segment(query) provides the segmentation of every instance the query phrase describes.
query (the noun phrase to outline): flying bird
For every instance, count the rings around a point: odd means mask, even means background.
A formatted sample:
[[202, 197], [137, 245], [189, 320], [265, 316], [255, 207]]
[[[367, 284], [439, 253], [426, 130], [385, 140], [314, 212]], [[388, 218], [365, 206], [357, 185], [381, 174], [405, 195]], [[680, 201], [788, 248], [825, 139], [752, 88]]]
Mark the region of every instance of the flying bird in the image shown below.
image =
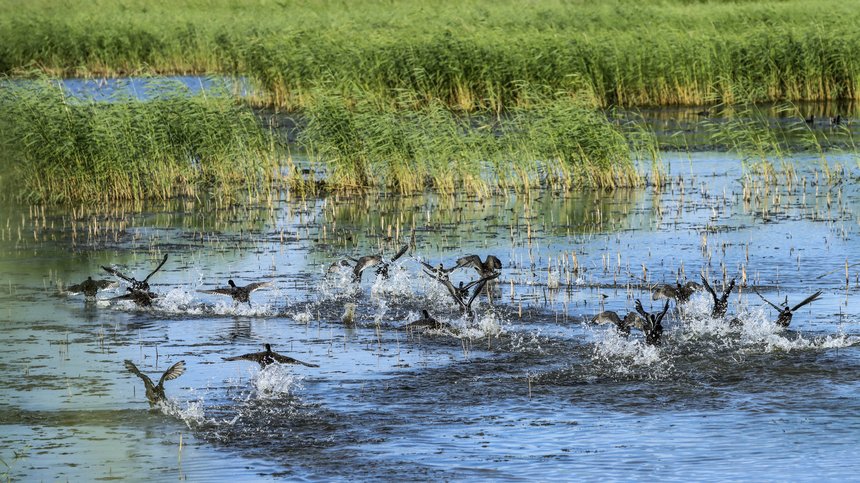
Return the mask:
[[133, 362], [125, 359], [124, 364], [128, 371], [138, 376], [144, 382], [146, 393], [145, 393], [151, 407], [155, 406], [161, 402], [166, 401], [166, 397], [164, 389], [164, 382], [178, 378], [185, 372], [185, 366], [184, 361], [179, 361], [167, 369], [161, 376], [157, 385], [153, 384], [151, 379], [140, 371]]
[[219, 288], [211, 290], [199, 290], [200, 293], [220, 295], [224, 295], [232, 297], [235, 302], [239, 303], [243, 303], [247, 302], [250, 308], [251, 305], [249, 297], [250, 293], [258, 289], [271, 286], [272, 282], [257, 282], [249, 284], [245, 286], [237, 286], [231, 278], [228, 282], [229, 287]]
[[721, 296], [718, 297], [715, 291], [711, 286], [703, 274], [702, 276], [702, 280], [704, 287], [711, 295], [714, 302], [714, 306], [712, 310], [712, 317], [717, 318], [722, 318], [726, 313], [728, 305], [728, 299], [732, 291], [735, 286], [736, 280], [733, 278], [726, 287]]
[[298, 360], [272, 351], [269, 343], [265, 343], [266, 350], [262, 352], [250, 353], [222, 359], [226, 361], [232, 361], [245, 360], [257, 362], [264, 368], [269, 365], [274, 363], [289, 364], [300, 364], [309, 367], [319, 367], [318, 365], [304, 362]]
[[88, 301], [96, 298], [97, 291], [115, 287], [118, 285], [115, 281], [107, 280], [94, 280], [90, 275], [85, 281], [67, 287], [66, 291], [70, 293], [83, 293]]
[[150, 287], [148, 281], [155, 273], [159, 271], [166, 262], [168, 257], [167, 252], [158, 266], [145, 278], [141, 282], [132, 277], [127, 276], [115, 269], [110, 267], [102, 266], [103, 269], [109, 273], [129, 283], [130, 284], [130, 288], [136, 291], [148, 291]]
[[763, 297], [758, 291], [754, 289], [755, 293], [765, 302], [771, 306], [779, 312], [779, 315], [775, 322], [778, 326], [787, 327], [790, 325], [794, 312], [806, 305], [819, 299], [822, 293], [821, 289], [805, 299], [793, 307], [789, 307], [786, 298], [786, 302], [783, 307], [777, 306]]

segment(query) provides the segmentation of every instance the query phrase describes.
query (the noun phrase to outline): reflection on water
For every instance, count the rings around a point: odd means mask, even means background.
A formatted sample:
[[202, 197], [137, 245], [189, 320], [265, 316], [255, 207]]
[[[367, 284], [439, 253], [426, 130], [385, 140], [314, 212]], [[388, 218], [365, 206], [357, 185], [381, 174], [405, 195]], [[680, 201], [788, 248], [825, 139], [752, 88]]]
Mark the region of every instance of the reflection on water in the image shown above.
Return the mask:
[[[483, 199], [448, 196], [287, 198], [240, 207], [185, 201], [110, 209], [6, 207], [0, 214], [0, 327], [6, 342], [0, 349], [0, 452], [13, 479], [236, 479], [535, 479], [629, 479], [853, 478], [857, 465], [860, 314], [854, 301], [860, 288], [860, 268], [856, 261], [859, 193], [853, 183], [823, 184], [816, 159], [798, 160], [798, 178], [789, 183], [751, 184], [735, 161], [722, 154], [669, 155], [671, 182], [660, 189], [577, 194], [561, 197], [546, 192]], [[697, 278], [702, 271], [721, 288], [733, 276], [739, 280], [725, 319], [710, 318], [711, 299], [702, 292], [668, 314], [662, 346], [647, 346], [636, 329], [629, 337], [585, 322], [602, 309], [628, 313], [637, 298], [651, 311], [663, 302], [650, 300], [649, 286]], [[449, 266], [466, 253], [498, 255], [504, 266], [502, 277], [475, 301], [475, 317], [461, 314], [442, 285], [421, 273], [418, 260]], [[168, 264], [148, 281], [159, 295], [151, 309], [106, 300], [125, 288], [103, 291], [94, 304], [60, 290], [89, 276], [109, 278], [100, 264], [143, 277], [168, 253]], [[187, 373], [165, 384], [169, 404], [150, 411], [140, 380], [123, 368], [125, 358], [152, 375], [184, 359]], [[351, 268], [330, 265], [340, 259], [378, 253], [391, 256], [402, 243], [412, 247], [381, 279], [368, 271], [360, 285], [353, 284]], [[225, 362], [221, 358], [257, 351], [268, 341], [276, 351], [322, 367], [272, 366], [262, 370], [252, 362]], [[799, 310], [787, 330], [773, 323], [777, 315], [750, 290], [753, 285], [774, 302], [801, 300], [820, 288], [823, 298]], [[270, 280], [274, 286], [252, 293], [250, 306], [198, 291], [224, 285], [231, 278], [239, 285]], [[425, 309], [454, 330], [403, 331]], [[477, 276], [468, 269], [451, 273], [454, 284]], [[349, 303], [356, 307], [353, 323], [341, 321]]]

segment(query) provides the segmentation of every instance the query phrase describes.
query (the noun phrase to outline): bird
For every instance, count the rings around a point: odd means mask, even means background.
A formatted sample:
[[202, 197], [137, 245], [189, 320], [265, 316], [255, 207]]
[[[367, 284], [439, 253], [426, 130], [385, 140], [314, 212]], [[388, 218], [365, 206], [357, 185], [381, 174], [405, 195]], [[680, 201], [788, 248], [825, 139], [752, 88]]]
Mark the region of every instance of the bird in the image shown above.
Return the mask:
[[487, 255], [485, 261], [481, 262], [479, 255], [468, 255], [458, 259], [456, 265], [452, 270], [454, 269], [466, 267], [473, 267], [478, 272], [481, 277], [487, 277], [494, 274], [498, 269], [499, 271], [502, 267], [501, 261], [493, 255]]
[[136, 280], [134, 277], [128, 277], [117, 270], [110, 267], [102, 266], [103, 269], [109, 273], [129, 283], [131, 286], [130, 288], [136, 291], [148, 291], [150, 287], [148, 281], [155, 273], [159, 271], [166, 262], [168, 257], [167, 252], [160, 263], [146, 278], [141, 281]]
[[802, 307], [810, 303], [819, 299], [822, 293], [821, 289], [805, 299], [793, 307], [788, 306], [787, 300], [783, 307], [778, 306], [767, 300], [754, 288], [755, 293], [765, 302], [770, 305], [779, 312], [779, 315], [775, 322], [778, 325], [782, 327], [787, 327], [790, 325], [793, 315], [793, 313]]
[[814, 122], [814, 116], [815, 115], [811, 114], [806, 118], [804, 119], [806, 123], [807, 124], [812, 125]]
[[381, 275], [386, 278], [388, 278], [388, 268], [389, 264], [394, 262], [404, 255], [410, 246], [408, 245], [403, 245], [397, 253], [389, 260], [385, 260], [381, 254], [375, 255], [364, 256], [356, 260], [356, 264], [353, 269], [354, 280], [360, 282], [362, 274], [368, 268], [379, 265], [379, 266], [376, 270], [377, 275]]
[[441, 322], [431, 316], [427, 310], [423, 308], [422, 313], [422, 318], [409, 323], [402, 327], [402, 329], [412, 331], [435, 330], [446, 330], [453, 331], [453, 326], [444, 322]]
[[[473, 302], [481, 292], [488, 281], [498, 278], [501, 273], [496, 273], [473, 282], [470, 282], [469, 287], [475, 287], [471, 296], [466, 302], [465, 297], [462, 295], [458, 288], [453, 285], [446, 274], [442, 277], [426, 270], [424, 273], [434, 278], [445, 286], [452, 297], [461, 308], [464, 313], [472, 315], [472, 311], [471, 306]], [[468, 289], [465, 294], [468, 295]], [[460, 288], [466, 288], [462, 286]]]
[[629, 335], [631, 327], [635, 327], [641, 330], [644, 325], [644, 319], [635, 312], [629, 312], [623, 319], [614, 311], [603, 311], [592, 318], [589, 322], [601, 325], [611, 323], [615, 325], [617, 332], [625, 337]]
[[136, 290], [131, 287], [127, 287], [126, 289], [128, 293], [118, 296], [110, 298], [109, 301], [124, 300], [130, 300], [140, 307], [148, 307], [152, 305], [152, 301], [159, 296], [158, 295], [147, 290]]
[[645, 311], [639, 299], [635, 300], [635, 309], [643, 319], [642, 327], [636, 327], [644, 332], [646, 345], [660, 345], [663, 332], [662, 320], [669, 309], [670, 301], [666, 301], [664, 308], [658, 315], [651, 314]]
[[224, 295], [231, 296], [235, 302], [240, 303], [248, 302], [249, 308], [251, 305], [249, 297], [251, 292], [264, 287], [268, 287], [273, 284], [270, 282], [257, 282], [249, 284], [245, 286], [237, 286], [231, 278], [228, 282], [229, 287], [219, 288], [211, 290], [201, 290], [197, 292], [208, 294]]
[[686, 303], [693, 294], [703, 288], [701, 284], [691, 281], [689, 281], [682, 285], [679, 281], [676, 285], [666, 284], [660, 285], [655, 288], [652, 294], [652, 300], [665, 299], [674, 299], [678, 303]]
[[133, 362], [125, 359], [124, 364], [128, 371], [136, 375], [143, 380], [146, 390], [146, 396], [149, 402], [150, 407], [154, 407], [161, 402], [165, 401], [166, 397], [164, 389], [164, 382], [178, 378], [185, 372], [185, 364], [182, 360], [169, 367], [161, 376], [157, 385], [154, 385], [151, 379], [140, 371]]
[[437, 278], [443, 277], [447, 278], [449, 273], [458, 267], [447, 268], [447, 270], [442, 263], [435, 267], [426, 262], [419, 260], [422, 265], [431, 273]]
[[109, 280], [95, 280], [89, 275], [86, 281], [67, 287], [67, 292], [72, 293], [83, 293], [88, 301], [96, 298], [97, 291], [117, 286], [116, 282]]
[[309, 367], [319, 367], [319, 365], [304, 362], [272, 351], [269, 343], [265, 343], [265, 348], [266, 350], [262, 352], [250, 353], [222, 359], [226, 361], [233, 361], [244, 360], [253, 361], [259, 363], [262, 368], [274, 363], [289, 364], [300, 364]]
[[831, 117], [830, 120], [831, 124], [834, 125], [839, 125], [842, 123], [842, 119], [841, 114], [837, 114], [835, 117]]
[[720, 297], [718, 297], [716, 293], [707, 280], [704, 275], [701, 276], [704, 287], [711, 295], [714, 302], [714, 306], [712, 310], [712, 317], [717, 318], [722, 318], [726, 313], [728, 305], [728, 298], [734, 287], [736, 282], [734, 278], [728, 284]]

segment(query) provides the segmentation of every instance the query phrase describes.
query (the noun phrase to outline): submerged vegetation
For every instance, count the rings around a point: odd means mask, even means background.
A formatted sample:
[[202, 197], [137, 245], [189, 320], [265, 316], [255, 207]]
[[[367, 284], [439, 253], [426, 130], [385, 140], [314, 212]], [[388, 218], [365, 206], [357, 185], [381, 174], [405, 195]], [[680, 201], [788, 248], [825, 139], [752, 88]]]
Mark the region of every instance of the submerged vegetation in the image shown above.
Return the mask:
[[258, 82], [264, 102], [290, 109], [307, 108], [313, 91], [325, 85], [340, 93], [369, 93], [395, 102], [405, 90], [423, 101], [440, 101], [452, 109], [508, 109], [526, 102], [522, 85], [545, 86], [550, 92], [589, 90], [602, 105], [653, 105], [737, 102], [739, 92], [752, 93], [752, 101], [857, 99], [860, 82], [860, 12], [852, 2], [786, 0], [741, 2], [635, 1], [591, 2], [551, 0], [527, 5], [517, 2], [439, 0], [430, 4], [419, 0], [347, 2], [334, 1], [156, 0], [65, 2], [0, 0], [0, 72], [19, 75], [34, 71], [66, 76], [110, 76], [149, 73], [222, 73], [246, 76]]
[[100, 102], [71, 97], [59, 84], [47, 82], [5, 83], [0, 93], [0, 159], [4, 166], [4, 181], [13, 187], [12, 197], [30, 201], [53, 202], [159, 199], [181, 196], [198, 196], [203, 189], [228, 196], [242, 189], [253, 191], [269, 189], [277, 162], [273, 143], [251, 110], [230, 98], [215, 96], [191, 96], [186, 92], [171, 90], [150, 101], [123, 98]]

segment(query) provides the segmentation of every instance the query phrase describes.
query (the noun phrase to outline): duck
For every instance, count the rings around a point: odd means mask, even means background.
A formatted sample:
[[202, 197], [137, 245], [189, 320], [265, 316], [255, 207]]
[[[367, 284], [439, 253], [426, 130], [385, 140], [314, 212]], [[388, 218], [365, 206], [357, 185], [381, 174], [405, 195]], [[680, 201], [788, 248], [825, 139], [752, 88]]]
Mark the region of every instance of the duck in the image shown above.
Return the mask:
[[703, 286], [696, 282], [688, 281], [684, 284], [677, 282], [674, 286], [670, 284], [665, 284], [656, 286], [652, 294], [652, 300], [665, 299], [673, 299], [678, 303], [686, 303], [695, 292], [702, 290]]
[[136, 290], [131, 287], [126, 287], [128, 293], [122, 295], [110, 298], [109, 301], [124, 300], [130, 300], [140, 307], [150, 307], [154, 299], [158, 298], [158, 295], [147, 290]]
[[478, 255], [468, 255], [458, 259], [456, 265], [453, 269], [468, 267], [473, 267], [478, 272], [481, 277], [487, 277], [494, 274], [497, 270], [501, 270], [502, 264], [500, 260], [494, 255], [488, 255], [483, 263]]
[[118, 284], [114, 281], [104, 279], [100, 280], [95, 280], [89, 275], [86, 281], [67, 287], [67, 292], [72, 293], [84, 293], [86, 300], [94, 300], [98, 291], [110, 288], [116, 287]]
[[[499, 277], [501, 273], [495, 273], [491, 275], [469, 283], [468, 287], [475, 287], [467, 302], [465, 297], [468, 293], [468, 289], [462, 285], [458, 288], [451, 283], [447, 273], [436, 273], [425, 271], [423, 272], [438, 281], [446, 287], [449, 293], [455, 301], [460, 307], [463, 312], [469, 315], [473, 315], [471, 307], [473, 302], [482, 291], [486, 283]], [[461, 291], [465, 289], [465, 295]]]
[[148, 281], [155, 273], [159, 271], [166, 262], [168, 258], [168, 254], [166, 252], [160, 264], [145, 278], [141, 281], [136, 280], [134, 277], [130, 277], [123, 274], [117, 270], [111, 267], [102, 266], [103, 269], [109, 273], [129, 283], [130, 284], [130, 288], [136, 291], [143, 291], [148, 292], [150, 288]]
[[262, 368], [264, 368], [273, 363], [288, 364], [300, 364], [309, 367], [319, 367], [319, 365], [304, 362], [272, 351], [269, 343], [265, 343], [265, 351], [240, 355], [222, 359], [226, 361], [233, 361], [244, 360], [253, 361], [259, 363]]
[[635, 312], [629, 312], [623, 319], [614, 311], [603, 311], [593, 317], [590, 321], [591, 323], [601, 325], [611, 323], [615, 325], [617, 333], [625, 337], [629, 335], [631, 327], [636, 327], [641, 329], [644, 325], [644, 321], [640, 315]]
[[167, 400], [164, 388], [165, 381], [173, 380], [181, 376], [185, 371], [185, 364], [183, 359], [168, 368], [161, 376], [157, 385], [153, 384], [152, 380], [146, 375], [141, 372], [131, 360], [124, 360], [124, 364], [127, 370], [142, 379], [144, 383], [146, 391], [145, 393], [151, 407], [155, 407], [160, 403]]
[[787, 298], [783, 307], [778, 306], [767, 300], [754, 288], [755, 293], [765, 302], [771, 306], [779, 312], [779, 314], [775, 322], [778, 325], [782, 327], [787, 327], [790, 325], [794, 312], [806, 305], [819, 299], [822, 293], [821, 289], [805, 299], [793, 307], [788, 307]]
[[245, 286], [237, 286], [233, 280], [229, 278], [228, 283], [229, 287], [213, 289], [214, 290], [199, 290], [198, 292], [206, 294], [224, 295], [232, 297], [233, 300], [238, 303], [243, 303], [247, 302], [250, 308], [251, 305], [249, 297], [251, 292], [264, 287], [268, 287], [273, 284], [270, 282], [257, 282], [249, 284]]
[[721, 296], [718, 297], [715, 291], [711, 286], [703, 274], [701, 277], [704, 287], [711, 295], [714, 302], [714, 306], [711, 314], [713, 318], [722, 318], [726, 313], [728, 305], [728, 299], [737, 281], [733, 277], [726, 287]]
[[837, 114], [835, 117], [831, 117], [830, 120], [831, 124], [834, 125], [839, 125], [842, 123], [842, 119], [841, 114]]
[[813, 114], [811, 114], [806, 118], [804, 119], [805, 123], [810, 125], [814, 124], [814, 122], [815, 118]]
[[453, 327], [449, 324], [439, 321], [431, 316], [426, 309], [422, 309], [422, 318], [409, 323], [402, 327], [403, 330], [413, 331], [436, 330], [443, 330], [454, 331]]
[[664, 329], [662, 325], [662, 321], [669, 309], [670, 301], [667, 299], [663, 310], [657, 315], [646, 312], [638, 298], [635, 302], [635, 309], [643, 319], [641, 327], [637, 325], [633, 325], [644, 332], [645, 336], [645, 342], [647, 345], [658, 346], [661, 344], [661, 340]]
[[381, 254], [360, 257], [357, 261], [353, 269], [354, 280], [360, 283], [362, 274], [367, 269], [379, 265], [379, 266], [376, 270], [377, 275], [381, 275], [385, 278], [389, 277], [388, 270], [389, 264], [396, 261], [405, 254], [409, 247], [409, 245], [403, 245], [397, 253], [389, 260], [385, 260]]

